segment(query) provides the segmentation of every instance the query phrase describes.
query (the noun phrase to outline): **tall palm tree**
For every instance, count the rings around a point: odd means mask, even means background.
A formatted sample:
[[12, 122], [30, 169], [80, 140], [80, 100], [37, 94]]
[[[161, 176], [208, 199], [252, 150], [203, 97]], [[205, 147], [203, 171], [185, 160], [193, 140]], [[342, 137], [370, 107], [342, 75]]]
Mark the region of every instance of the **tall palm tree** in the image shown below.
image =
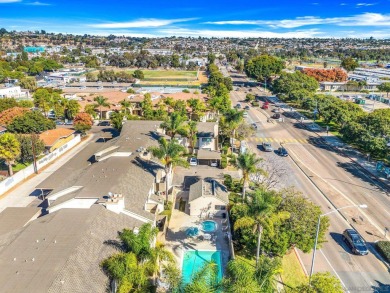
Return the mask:
[[243, 120], [243, 117], [244, 111], [239, 111], [236, 109], [229, 109], [223, 116], [221, 120], [221, 123], [226, 132], [229, 133], [231, 140], [231, 146], [233, 150], [233, 139], [236, 138], [236, 131], [240, 124]]
[[239, 155], [238, 155], [236, 163], [236, 167], [240, 169], [242, 172], [242, 196], [245, 200], [247, 183], [249, 182], [249, 178], [251, 174], [257, 173], [261, 173], [265, 174], [265, 171], [258, 167], [258, 164], [263, 160], [259, 157], [256, 157], [256, 154], [248, 152], [246, 152]]
[[165, 185], [166, 200], [169, 200], [168, 194], [170, 177], [175, 166], [179, 166], [188, 167], [188, 162], [183, 156], [185, 152], [185, 148], [181, 145], [174, 139], [168, 141], [164, 138], [160, 138], [158, 147], [152, 147], [149, 149], [152, 153], [152, 155], [160, 160], [164, 166], [166, 175]]
[[0, 158], [4, 159], [7, 163], [9, 172], [9, 176], [13, 176], [13, 172], [12, 165], [14, 162], [19, 156], [21, 152], [20, 145], [19, 141], [17, 139], [14, 134], [10, 133], [6, 133], [0, 136]]
[[178, 133], [185, 133], [185, 128], [184, 126], [185, 118], [178, 113], [174, 112], [168, 118], [168, 119], [161, 124], [161, 128], [165, 129], [166, 133], [172, 138]]
[[96, 102], [95, 106], [99, 108], [100, 118], [101, 121], [102, 117], [102, 109], [100, 108], [105, 107], [106, 107], [110, 108], [110, 104], [107, 102], [108, 100], [109, 99], [102, 96], [98, 96], [94, 98], [95, 103]]
[[237, 219], [234, 225], [234, 231], [243, 228], [251, 228], [258, 233], [256, 257], [256, 265], [260, 264], [259, 263], [261, 239], [263, 230], [263, 226], [265, 226], [271, 230], [273, 229], [273, 224], [279, 221], [281, 221], [289, 218], [289, 212], [277, 212], [277, 209], [281, 202], [282, 198], [274, 195], [276, 194], [272, 191], [262, 188], [258, 188], [252, 194], [251, 192], [246, 200], [245, 198], [246, 210], [245, 214], [242, 218]]
[[[132, 104], [131, 102], [125, 99], [121, 101], [120, 100], [120, 104], [123, 111], [124, 109], [124, 113], [127, 114], [132, 114], [132, 108], [133, 110]], [[128, 112], [129, 110], [129, 113]]]
[[190, 146], [192, 153], [194, 152], [197, 139], [197, 122], [195, 121], [189, 121], [187, 127], [187, 136], [189, 140]]

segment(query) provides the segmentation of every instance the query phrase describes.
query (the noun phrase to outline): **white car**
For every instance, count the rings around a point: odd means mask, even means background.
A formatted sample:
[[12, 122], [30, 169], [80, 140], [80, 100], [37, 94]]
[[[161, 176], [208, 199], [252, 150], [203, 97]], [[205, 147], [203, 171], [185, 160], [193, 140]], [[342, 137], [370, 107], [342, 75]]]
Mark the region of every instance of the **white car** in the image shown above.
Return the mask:
[[210, 166], [213, 167], [217, 167], [218, 165], [218, 164], [217, 160], [213, 160], [212, 162], [211, 160]]
[[191, 157], [189, 162], [190, 166], [197, 166], [198, 164], [198, 162], [196, 158], [195, 157]]

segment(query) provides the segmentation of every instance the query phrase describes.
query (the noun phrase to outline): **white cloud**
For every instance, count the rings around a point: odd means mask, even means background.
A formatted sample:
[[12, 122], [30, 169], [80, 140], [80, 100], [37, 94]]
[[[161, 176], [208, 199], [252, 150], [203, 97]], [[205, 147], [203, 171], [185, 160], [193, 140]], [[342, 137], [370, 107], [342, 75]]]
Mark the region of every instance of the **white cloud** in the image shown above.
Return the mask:
[[376, 3], [359, 3], [355, 5], [358, 7], [364, 7], [376, 5]]
[[34, 2], [29, 2], [24, 4], [26, 5], [37, 6], [49, 6], [53, 4], [48, 3], [44, 3], [37, 1]]
[[345, 6], [349, 4], [346, 3], [340, 3], [340, 6]]
[[274, 38], [304, 38], [321, 37], [322, 33], [314, 29], [306, 30], [302, 31], [280, 32], [261, 31], [255, 30], [209, 30], [205, 29], [193, 30], [177, 28], [178, 29], [161, 29], [157, 31], [162, 35], [167, 36], [198, 37], [198, 36], [207, 37], [215, 37], [222, 38], [226, 37], [235, 38], [249, 38], [253, 37]]
[[140, 19], [132, 21], [126, 22], [113, 22], [109, 23], [93, 24], [88, 25], [89, 27], [100, 28], [110, 29], [117, 28], [149, 28], [166, 26], [175, 23], [184, 22], [194, 20], [194, 18], [188, 18], [184, 19]]
[[339, 26], [390, 26], [390, 14], [370, 13], [363, 13], [363, 14], [351, 16], [341, 17], [325, 18], [310, 16], [298, 17], [294, 19], [274, 20], [233, 20], [225, 21], [205, 22], [206, 24], [225, 25], [263, 25], [268, 26], [274, 28], [294, 28], [311, 25], [320, 25], [333, 24]]
[[5, 3], [12, 3], [21, 2], [21, 0], [0, 0], [0, 4]]

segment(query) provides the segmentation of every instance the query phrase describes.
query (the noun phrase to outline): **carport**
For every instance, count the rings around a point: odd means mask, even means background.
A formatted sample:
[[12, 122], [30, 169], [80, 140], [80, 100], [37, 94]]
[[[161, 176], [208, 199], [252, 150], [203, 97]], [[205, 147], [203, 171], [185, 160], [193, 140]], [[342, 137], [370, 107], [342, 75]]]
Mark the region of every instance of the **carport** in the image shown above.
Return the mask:
[[221, 158], [221, 153], [216, 151], [205, 150], [203, 149], [199, 149], [197, 153], [197, 157], [199, 165], [208, 165], [210, 166], [212, 162], [217, 162], [217, 166], [220, 166]]

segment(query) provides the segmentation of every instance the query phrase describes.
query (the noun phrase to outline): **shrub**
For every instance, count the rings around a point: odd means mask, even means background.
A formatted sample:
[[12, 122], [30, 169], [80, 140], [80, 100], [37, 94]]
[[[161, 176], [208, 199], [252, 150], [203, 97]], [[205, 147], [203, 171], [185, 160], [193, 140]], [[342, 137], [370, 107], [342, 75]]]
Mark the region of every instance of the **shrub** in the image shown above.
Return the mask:
[[136, 93], [134, 89], [130, 88], [128, 90], [127, 88], [127, 93], [131, 94], [135, 94]]
[[189, 93], [191, 92], [187, 89], [182, 90], [183, 93]]
[[222, 155], [221, 160], [221, 168], [224, 169], [227, 167], [227, 157], [226, 155]]
[[259, 106], [259, 102], [255, 101], [253, 101], [252, 104], [253, 107], [258, 107]]
[[390, 262], [390, 241], [378, 241], [376, 244], [377, 249], [380, 254], [384, 257], [387, 262]]

